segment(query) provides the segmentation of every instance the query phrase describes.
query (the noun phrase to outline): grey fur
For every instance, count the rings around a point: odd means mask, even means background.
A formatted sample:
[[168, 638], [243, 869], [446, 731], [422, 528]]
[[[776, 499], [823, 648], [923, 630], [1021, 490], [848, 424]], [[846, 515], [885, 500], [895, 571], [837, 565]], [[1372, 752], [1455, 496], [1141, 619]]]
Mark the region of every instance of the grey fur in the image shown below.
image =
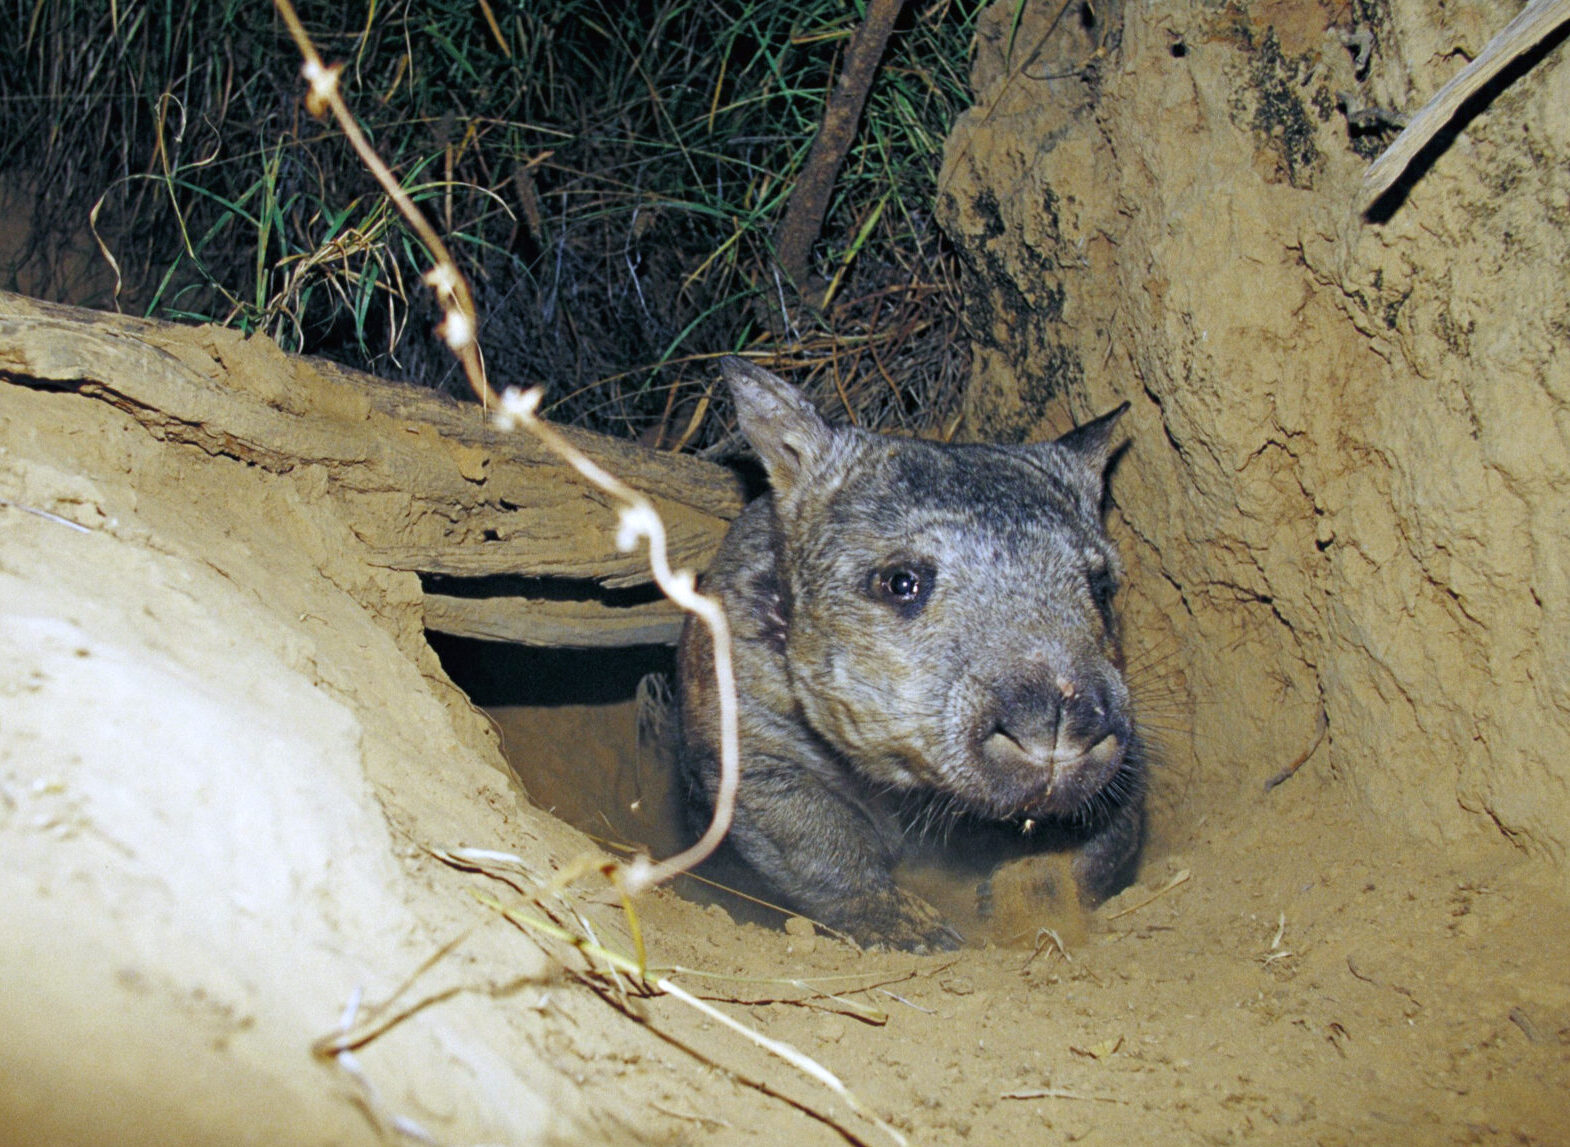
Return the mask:
[[[925, 902], [894, 884], [892, 866], [925, 825], [960, 853], [989, 852], [1000, 839], [1031, 847], [1071, 847], [1082, 900], [1096, 904], [1130, 879], [1142, 835], [1143, 765], [1111, 602], [1120, 564], [1101, 519], [1104, 477], [1121, 408], [1051, 443], [1024, 446], [944, 445], [831, 427], [794, 387], [741, 359], [722, 361], [742, 427], [769, 474], [773, 492], [751, 503], [734, 524], [705, 578], [704, 587], [722, 598], [732, 628], [741, 716], [742, 783], [731, 841], [741, 857], [796, 909], [865, 943], [917, 949], [954, 946], [960, 939]], [[681, 759], [699, 811], [705, 811], [717, 783], [717, 721], [706, 629], [689, 624], [680, 647]]]

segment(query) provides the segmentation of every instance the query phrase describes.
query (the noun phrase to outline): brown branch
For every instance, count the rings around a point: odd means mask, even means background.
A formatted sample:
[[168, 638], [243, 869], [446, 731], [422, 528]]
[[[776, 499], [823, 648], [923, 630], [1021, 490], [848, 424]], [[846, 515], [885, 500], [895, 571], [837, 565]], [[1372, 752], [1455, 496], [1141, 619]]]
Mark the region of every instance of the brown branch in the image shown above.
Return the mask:
[[538, 416], [544, 388], [536, 386], [526, 391], [511, 387], [497, 397], [485, 376], [483, 359], [475, 339], [476, 324], [472, 292], [448, 249], [367, 142], [338, 88], [339, 67], [325, 67], [289, 0], [273, 0], [305, 59], [303, 74], [310, 87], [306, 107], [317, 117], [331, 112], [355, 150], [424, 243], [434, 262], [424, 281], [433, 289], [444, 315], [437, 332], [464, 366], [470, 385], [489, 410], [499, 402], [495, 424], [507, 430], [524, 430], [620, 506], [617, 549], [625, 554], [646, 543], [649, 568], [660, 591], [703, 624], [711, 635], [720, 723], [721, 773], [711, 823], [699, 841], [678, 855], [656, 864], [642, 854], [617, 871], [616, 882], [624, 894], [636, 893], [696, 865], [713, 852], [730, 828], [739, 778], [738, 703], [732, 664], [729, 626], [720, 602], [697, 592], [695, 574], [671, 568], [666, 524], [650, 500], [573, 444], [570, 437]]
[[822, 123], [790, 197], [784, 219], [776, 235], [776, 263], [798, 290], [805, 290], [809, 278], [811, 248], [819, 236], [837, 175], [853, 139], [868, 92], [895, 22], [906, 0], [869, 0], [865, 20], [853, 36], [845, 56], [843, 70], [825, 105]]
[[1475, 59], [1454, 77], [1412, 117], [1397, 139], [1382, 153], [1364, 174], [1360, 205], [1365, 212], [1401, 178], [1417, 155], [1453, 120], [1460, 108], [1518, 58], [1546, 40], [1570, 19], [1570, 0], [1533, 0], [1489, 42]]

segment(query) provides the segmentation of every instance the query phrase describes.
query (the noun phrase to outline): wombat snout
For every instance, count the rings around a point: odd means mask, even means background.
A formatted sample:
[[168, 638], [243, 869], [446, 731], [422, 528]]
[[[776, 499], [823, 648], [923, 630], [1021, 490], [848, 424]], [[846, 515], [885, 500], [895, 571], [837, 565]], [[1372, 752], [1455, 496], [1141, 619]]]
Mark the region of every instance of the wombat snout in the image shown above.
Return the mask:
[[1017, 778], [1020, 787], [1034, 790], [1034, 795], [1021, 795], [1016, 806], [1034, 816], [1073, 813], [1103, 787], [1121, 767], [1130, 732], [1126, 699], [1118, 697], [1112, 682], [1093, 676], [1075, 679], [1055, 674], [1050, 681], [1013, 683], [997, 690], [996, 709], [985, 729], [978, 755], [989, 771]]

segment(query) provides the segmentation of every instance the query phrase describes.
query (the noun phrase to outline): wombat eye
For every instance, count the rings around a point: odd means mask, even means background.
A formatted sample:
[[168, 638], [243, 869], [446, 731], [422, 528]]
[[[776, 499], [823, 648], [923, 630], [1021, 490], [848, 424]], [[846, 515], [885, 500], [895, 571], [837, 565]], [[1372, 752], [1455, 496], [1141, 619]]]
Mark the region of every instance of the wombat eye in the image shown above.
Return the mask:
[[882, 569], [873, 574], [872, 585], [874, 595], [908, 615], [920, 609], [930, 594], [934, 579], [933, 572], [929, 567], [907, 564], [895, 564]]

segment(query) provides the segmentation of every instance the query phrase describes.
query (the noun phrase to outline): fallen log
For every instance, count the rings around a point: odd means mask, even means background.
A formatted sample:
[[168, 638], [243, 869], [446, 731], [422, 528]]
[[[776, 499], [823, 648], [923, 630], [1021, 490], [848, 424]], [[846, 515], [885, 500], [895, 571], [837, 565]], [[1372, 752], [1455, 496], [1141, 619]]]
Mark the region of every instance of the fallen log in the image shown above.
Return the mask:
[[[419, 573], [427, 587], [427, 626], [451, 634], [556, 646], [605, 646], [673, 642], [681, 614], [654, 592], [643, 553], [623, 554], [615, 548], [616, 514], [604, 495], [530, 438], [495, 429], [478, 406], [318, 360], [287, 355], [269, 340], [218, 327], [196, 328], [51, 304], [0, 292], [0, 379], [12, 384], [68, 390], [113, 405], [161, 440], [227, 456], [277, 473], [318, 472], [317, 488], [349, 525], [371, 564]], [[720, 466], [569, 428], [572, 443], [649, 497], [666, 522], [673, 567], [703, 569], [744, 500], [737, 478]]]

